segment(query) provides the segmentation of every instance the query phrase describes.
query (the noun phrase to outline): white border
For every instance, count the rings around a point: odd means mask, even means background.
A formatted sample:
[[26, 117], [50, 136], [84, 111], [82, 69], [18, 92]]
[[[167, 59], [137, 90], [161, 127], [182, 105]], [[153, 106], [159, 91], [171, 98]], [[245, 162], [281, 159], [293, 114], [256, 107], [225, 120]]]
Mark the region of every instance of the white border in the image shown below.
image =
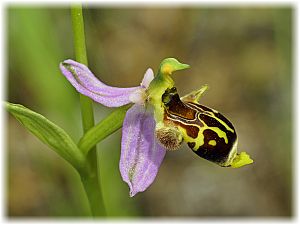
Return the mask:
[[164, 5], [169, 7], [180, 6], [210, 5], [215, 6], [235, 6], [239, 5], [244, 6], [255, 6], [259, 5], [264, 6], [268, 6], [279, 5], [277, 6], [296, 4], [297, 2], [296, 0], [292, 1], [275, 0], [271, 1], [265, 0], [244, 0], [246, 1], [238, 0], [227, 0], [229, 1], [223, 0], [146, 0], [148, 1], [142, 0], [81, 0], [83, 1], [77, 0], [69, 1], [51, 0], [43, 0], [45, 1], [33, 0], [29, 1], [15, 0], [7, 1], [9, 0], [1, 0], [2, 5], [12, 4], [23, 5], [65, 5], [77, 2], [77, 3], [90, 4], [102, 5], [121, 6], [140, 6], [151, 5], [164, 6]]
[[293, 63], [292, 67], [293, 75], [293, 94], [292, 99], [294, 103], [293, 109], [292, 119], [295, 121], [292, 128], [293, 130], [293, 161], [292, 159], [293, 165], [292, 169], [293, 183], [293, 195], [294, 199], [293, 206], [294, 209], [293, 212], [298, 223], [299, 221], [299, 217], [300, 213], [299, 208], [299, 192], [298, 194], [299, 188], [299, 165], [298, 165], [300, 157], [299, 150], [299, 139], [300, 141], [299, 130], [300, 125], [299, 114], [300, 110], [299, 109], [300, 104], [299, 103], [300, 99], [299, 80], [300, 82], [299, 73], [299, 40], [300, 34], [299, 36], [300, 28], [299, 30], [300, 23], [299, 6], [299, 2], [295, 7], [294, 15], [294, 22], [295, 20], [294, 29], [293, 50], [293, 59], [292, 63]]
[[293, 194], [294, 204], [293, 217], [290, 221], [280, 218], [246, 218], [212, 218], [208, 220], [207, 218], [185, 218], [177, 219], [170, 218], [149, 220], [143, 221], [134, 219], [132, 220], [126, 219], [122, 220], [109, 219], [109, 221], [86, 220], [71, 218], [69, 220], [57, 218], [56, 220], [48, 220], [46, 217], [41, 220], [37, 218], [33, 220], [27, 219], [13, 220], [9, 220], [5, 217], [6, 197], [4, 191], [6, 190], [5, 186], [6, 182], [5, 161], [6, 154], [5, 141], [5, 124], [3, 108], [3, 103], [0, 112], [0, 117], [2, 126], [0, 138], [1, 150], [0, 181], [1, 179], [0, 192], [0, 201], [1, 223], [7, 223], [16, 224], [20, 223], [39, 224], [42, 222], [48, 224], [82, 223], [84, 221], [91, 224], [106, 223], [140, 223], [145, 222], [153, 224], [173, 223], [188, 223], [215, 224], [239, 224], [243, 223], [252, 224], [259, 224], [278, 223], [283, 224], [292, 223], [299, 223], [299, 206], [298, 208], [299, 198], [298, 190], [299, 172], [299, 142], [300, 139], [298, 129], [300, 127], [299, 112], [299, 102], [300, 96], [299, 83], [300, 79], [298, 74], [299, 44], [298, 45], [300, 19], [298, 1], [281, 1], [277, 0], [269, 1], [261, 1], [257, 0], [247, 1], [240, 1], [236, 0], [226, 1], [215, 0], [207, 1], [192, 0], [182, 1], [163, 0], [141, 1], [136, 0], [126, 1], [121, 0], [99, 1], [65, 1], [55, 0], [42, 2], [38, 0], [25, 1], [12, 1], [2, 0], [0, 3], [0, 28], [1, 32], [0, 39], [1, 49], [0, 58], [1, 84], [1, 89], [0, 94], [1, 100], [5, 99], [6, 69], [6, 40], [6, 23], [5, 18], [7, 5], [13, 4], [22, 5], [68, 5], [75, 2], [82, 2], [86, 4], [112, 6], [143, 6], [147, 5], [152, 6], [166, 6], [170, 7], [203, 5], [208, 6], [255, 6], [259, 5], [264, 6], [271, 6], [276, 5], [281, 6], [286, 5], [290, 5], [294, 6], [295, 20], [293, 42], [294, 50], [293, 69], [294, 73], [293, 80], [293, 98], [294, 102], [293, 121], [296, 121], [293, 125], [294, 150], [293, 153], [294, 158], [293, 163], [294, 164], [293, 171]]

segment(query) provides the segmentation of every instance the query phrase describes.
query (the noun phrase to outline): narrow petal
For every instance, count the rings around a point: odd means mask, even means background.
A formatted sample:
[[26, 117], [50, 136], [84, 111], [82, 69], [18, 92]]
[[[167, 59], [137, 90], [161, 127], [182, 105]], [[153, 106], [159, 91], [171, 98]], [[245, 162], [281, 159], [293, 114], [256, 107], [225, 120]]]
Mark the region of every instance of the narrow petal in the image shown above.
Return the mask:
[[129, 97], [131, 93], [132, 93], [141, 87], [124, 88], [112, 87], [107, 85], [103, 83], [95, 77], [93, 73], [84, 65], [77, 62], [69, 59], [60, 64], [60, 69], [63, 74], [76, 89], [80, 93], [89, 97], [95, 101], [103, 105], [110, 107], [118, 107], [130, 103]]
[[154, 74], [152, 69], [150, 68], [148, 68], [144, 75], [144, 77], [142, 81], [141, 86], [147, 89], [149, 86], [151, 82], [154, 78]]
[[165, 149], [158, 144], [155, 138], [154, 134], [155, 122], [153, 118], [153, 115], [146, 111], [145, 107], [136, 104], [128, 110], [123, 124], [122, 135], [121, 156], [119, 165], [122, 178], [129, 185], [130, 191], [130, 196], [132, 197], [139, 192], [145, 191], [153, 182], [158, 172], [158, 170], [165, 155]]

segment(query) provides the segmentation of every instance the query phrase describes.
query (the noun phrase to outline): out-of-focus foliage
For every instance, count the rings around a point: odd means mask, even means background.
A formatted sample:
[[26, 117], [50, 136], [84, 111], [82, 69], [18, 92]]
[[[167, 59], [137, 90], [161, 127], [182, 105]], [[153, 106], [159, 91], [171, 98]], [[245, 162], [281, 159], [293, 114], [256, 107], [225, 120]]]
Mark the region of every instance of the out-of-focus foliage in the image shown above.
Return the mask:
[[[129, 198], [128, 187], [122, 182], [118, 167], [120, 148], [120, 131], [99, 144], [100, 167], [103, 190], [109, 216], [292, 216], [292, 210], [292, 106], [292, 25], [293, 11], [291, 7], [240, 7], [210, 8], [198, 6], [188, 8], [129, 8], [87, 7], [84, 11], [88, 57], [91, 70], [109, 85], [126, 87], [138, 85], [148, 66], [156, 71], [161, 60], [171, 56], [191, 65], [191, 69], [175, 73], [174, 77], [179, 93], [183, 95], [208, 83], [210, 88], [202, 99], [202, 103], [218, 110], [230, 118], [239, 135], [239, 149], [249, 152], [255, 161], [252, 165], [239, 169], [221, 168], [200, 158], [187, 147], [167, 154], [156, 180], [149, 189], [133, 198]], [[8, 56], [7, 85], [7, 101], [21, 104], [44, 115], [64, 128], [76, 141], [81, 136], [81, 126], [77, 93], [60, 73], [58, 65], [61, 60], [74, 57], [69, 9], [64, 8], [8, 6], [7, 11], [7, 52]], [[72, 168], [29, 133], [12, 117], [7, 116], [7, 215], [11, 217], [24, 216], [89, 216], [88, 205], [78, 176]], [[111, 110], [95, 104], [96, 121], [105, 117]]]

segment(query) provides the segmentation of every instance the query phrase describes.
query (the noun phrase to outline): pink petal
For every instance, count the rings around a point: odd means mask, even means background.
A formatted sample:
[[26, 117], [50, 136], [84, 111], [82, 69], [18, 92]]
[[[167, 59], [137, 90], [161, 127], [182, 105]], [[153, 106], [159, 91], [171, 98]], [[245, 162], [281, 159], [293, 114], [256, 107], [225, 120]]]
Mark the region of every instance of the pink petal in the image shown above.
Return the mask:
[[144, 75], [144, 77], [142, 81], [141, 86], [147, 89], [149, 86], [151, 82], [154, 78], [154, 74], [152, 69], [150, 68], [148, 68]]
[[123, 125], [122, 133], [121, 156], [119, 165], [122, 178], [129, 185], [130, 191], [130, 196], [132, 197], [139, 192], [145, 191], [153, 182], [158, 172], [158, 170], [164, 157], [166, 152], [164, 148], [160, 146], [157, 142], [154, 134], [155, 122], [152, 114], [146, 111], [145, 107], [135, 104], [127, 112]]
[[69, 59], [60, 64], [60, 69], [63, 74], [76, 89], [78, 92], [91, 98], [95, 101], [99, 103], [108, 107], [118, 107], [127, 104], [131, 102], [129, 98], [130, 94], [141, 88], [140, 87], [124, 88], [112, 87], [107, 85], [103, 83], [95, 77], [91, 71], [84, 65], [75, 61]]

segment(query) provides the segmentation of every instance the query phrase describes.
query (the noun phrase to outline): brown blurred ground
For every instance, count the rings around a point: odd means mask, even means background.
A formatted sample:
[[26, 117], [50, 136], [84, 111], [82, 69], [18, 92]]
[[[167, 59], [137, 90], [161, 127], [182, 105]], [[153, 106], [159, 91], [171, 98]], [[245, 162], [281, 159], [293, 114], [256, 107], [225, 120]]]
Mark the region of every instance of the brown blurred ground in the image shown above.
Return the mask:
[[[120, 131], [99, 144], [102, 182], [107, 209], [109, 216], [188, 216], [193, 218], [227, 216], [268, 217], [290, 217], [293, 213], [292, 135], [292, 89], [293, 9], [289, 7], [203, 7], [199, 6], [188, 8], [159, 8], [155, 7], [129, 8], [88, 7], [84, 10], [87, 47], [90, 69], [109, 85], [126, 87], [138, 85], [146, 68], [151, 67], [156, 71], [161, 60], [171, 56], [191, 65], [191, 69], [173, 74], [181, 96], [207, 83], [210, 88], [202, 99], [202, 103], [218, 110], [231, 119], [239, 135], [239, 149], [247, 151], [254, 158], [255, 164], [239, 169], [221, 168], [200, 158], [186, 147], [167, 154], [157, 178], [148, 191], [129, 199], [127, 185], [122, 182], [118, 169]], [[82, 135], [77, 93], [59, 72], [58, 65], [60, 61], [73, 57], [70, 15], [68, 8], [42, 7], [26, 7], [8, 6], [7, 11], [7, 99], [11, 102], [20, 103], [44, 115], [67, 130], [76, 141]], [[6, 189], [8, 217], [57, 217], [61, 216], [80, 217], [89, 215], [86, 199], [77, 174], [68, 165], [23, 128], [14, 118], [7, 116], [7, 182]], [[112, 110], [95, 104], [97, 122]]]

